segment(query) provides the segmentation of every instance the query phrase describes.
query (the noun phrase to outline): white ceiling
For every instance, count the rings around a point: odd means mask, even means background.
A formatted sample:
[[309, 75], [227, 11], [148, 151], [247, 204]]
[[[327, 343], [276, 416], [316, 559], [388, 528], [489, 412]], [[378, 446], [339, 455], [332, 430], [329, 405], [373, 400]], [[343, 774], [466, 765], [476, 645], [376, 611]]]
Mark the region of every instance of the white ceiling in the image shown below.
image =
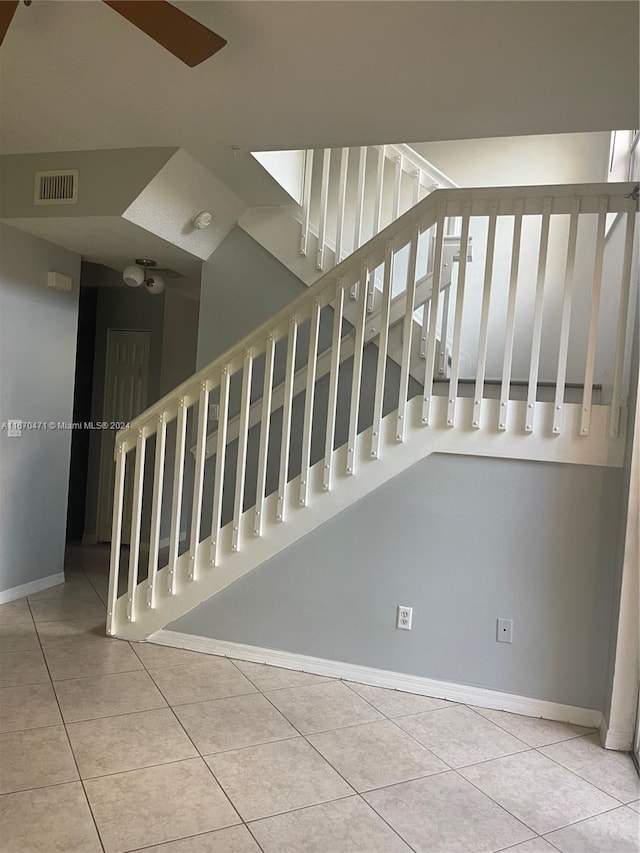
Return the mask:
[[244, 158], [234, 158], [230, 145], [246, 150], [401, 141], [412, 141], [601, 130], [638, 125], [638, 3], [607, 0], [556, 2], [426, 2], [367, 2], [284, 2], [265, 0], [258, 2], [179, 2], [175, 4], [228, 39], [227, 47], [197, 68], [189, 69], [99, 1], [39, 0], [27, 8], [20, 4], [0, 54], [2, 126], [0, 148], [4, 153], [166, 145], [184, 147], [211, 169], [236, 192], [248, 199], [252, 188], [243, 184]]

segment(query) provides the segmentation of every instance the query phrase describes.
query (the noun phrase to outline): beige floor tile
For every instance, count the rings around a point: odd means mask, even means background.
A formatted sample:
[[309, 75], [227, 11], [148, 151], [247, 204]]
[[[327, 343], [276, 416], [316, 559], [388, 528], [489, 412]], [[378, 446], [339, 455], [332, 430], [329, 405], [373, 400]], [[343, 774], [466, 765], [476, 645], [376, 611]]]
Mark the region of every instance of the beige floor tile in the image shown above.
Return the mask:
[[42, 653], [39, 648], [29, 651], [8, 652], [0, 654], [0, 687], [18, 686], [32, 684], [45, 683], [49, 681], [49, 676]]
[[36, 627], [40, 640], [45, 651], [55, 648], [72, 645], [77, 646], [97, 642], [99, 643], [106, 638], [105, 625], [105, 614], [96, 617], [65, 619], [38, 623]]
[[400, 853], [411, 850], [386, 823], [365, 803], [358, 796], [343, 799], [252, 822], [250, 826], [265, 853], [336, 853]]
[[22, 626], [29, 625], [33, 623], [27, 600], [23, 598], [0, 606], [0, 626], [8, 627], [9, 626]]
[[13, 625], [12, 624], [6, 625], [0, 624], [0, 653], [20, 651], [31, 651], [38, 650], [40, 646], [37, 633], [31, 618], [23, 624]]
[[205, 754], [240, 748], [297, 736], [297, 732], [273, 706], [261, 695], [257, 693], [193, 704], [176, 706], [175, 713], [200, 752]]
[[82, 779], [117, 773], [189, 758], [197, 757], [197, 752], [170, 709], [147, 711], [67, 724], [67, 729]]
[[235, 665], [252, 681], [259, 690], [265, 691], [325, 682], [332, 680], [326, 677], [304, 672], [251, 662], [234, 660]]
[[383, 719], [381, 714], [342, 683], [332, 682], [278, 690], [268, 693], [269, 699], [300, 732], [304, 734], [319, 732], [346, 726]]
[[143, 853], [260, 853], [260, 849], [253, 838], [251, 834], [245, 826], [235, 826], [203, 834], [156, 846], [145, 848]]
[[297, 738], [208, 756], [206, 761], [244, 820], [253, 820], [282, 812], [339, 798], [354, 793], [351, 788], [303, 738]]
[[601, 745], [599, 735], [595, 734], [590, 736], [542, 748], [541, 752], [553, 760], [622, 802], [630, 802], [640, 797], [640, 779], [629, 754], [604, 749]]
[[54, 681], [112, 673], [131, 671], [144, 669], [141, 662], [130, 647], [128, 643], [114, 639], [103, 638], [100, 642], [76, 646], [60, 646], [45, 650], [45, 656], [53, 682]]
[[534, 750], [463, 768], [459, 772], [476, 786], [539, 834], [543, 834], [610, 809], [618, 805], [617, 801]]
[[442, 709], [397, 719], [397, 724], [414, 737], [449, 765], [455, 768], [528, 749], [526, 745], [464, 706], [455, 706], [446, 709]]
[[147, 673], [143, 671], [136, 671], [56, 682], [55, 689], [65, 722], [72, 722], [159, 708], [167, 706], [164, 699]]
[[636, 800], [636, 801], [629, 803], [628, 804], [629, 807], [636, 811], [640, 813], [640, 800]]
[[440, 853], [491, 853], [533, 837], [531, 830], [455, 773], [449, 772], [373, 791], [362, 796], [402, 837], [415, 851], [436, 851]]
[[387, 717], [392, 717], [404, 716], [446, 707], [453, 707], [453, 703], [443, 700], [399, 691], [395, 690], [350, 682], [346, 682], [348, 686]]
[[73, 783], [43, 788], [0, 796], [0, 843], [4, 853], [51, 853], [56, 850], [65, 853], [102, 853], [102, 849], [81, 784]]
[[87, 794], [106, 853], [120, 853], [201, 833], [240, 823], [239, 818], [202, 760], [198, 758], [89, 780], [85, 782]]
[[550, 833], [547, 837], [554, 846], [564, 853], [637, 853], [640, 849], [640, 819], [636, 813], [627, 807], [622, 807]]
[[93, 587], [87, 578], [83, 575], [71, 574], [67, 575], [64, 583], [49, 588], [28, 596], [28, 601], [32, 603], [36, 601], [53, 600], [90, 599], [95, 599], [96, 593]]
[[10, 732], [60, 724], [62, 721], [54, 692], [50, 683], [3, 688], [0, 689], [0, 732]]
[[150, 674], [166, 698], [170, 705], [192, 703], [256, 692], [256, 688], [239, 672], [231, 662], [223, 658], [205, 656], [205, 660], [178, 666], [149, 669]]
[[539, 747], [582, 736], [594, 731], [594, 729], [535, 717], [525, 716], [497, 710], [474, 707], [475, 711], [532, 747]]
[[447, 766], [392, 722], [384, 719], [383, 721], [354, 726], [308, 736], [308, 740], [357, 791], [364, 791], [418, 778], [447, 770]]
[[213, 658], [218, 659], [223, 659], [216, 656], [212, 656], [188, 650], [176, 648], [150, 643], [134, 643], [131, 645], [146, 668], [158, 668], [205, 661]]
[[16, 732], [0, 734], [0, 794], [9, 793], [32, 788], [48, 786], [78, 780], [78, 775], [66, 734], [63, 725]]
[[529, 841], [527, 841], [509, 848], [502, 853], [557, 853], [556, 848], [542, 838], [540, 836]]
[[96, 595], [95, 599], [57, 599], [32, 602], [30, 606], [34, 621], [38, 624], [42, 622], [81, 618], [88, 618], [105, 619], [105, 606]]

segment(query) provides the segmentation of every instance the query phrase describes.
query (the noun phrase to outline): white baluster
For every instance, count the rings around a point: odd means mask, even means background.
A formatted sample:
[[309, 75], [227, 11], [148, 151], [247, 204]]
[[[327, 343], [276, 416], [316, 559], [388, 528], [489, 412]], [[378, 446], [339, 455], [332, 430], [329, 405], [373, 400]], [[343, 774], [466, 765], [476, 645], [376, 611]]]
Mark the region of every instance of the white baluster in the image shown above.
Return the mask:
[[386, 155], [386, 146], [382, 145], [377, 148], [376, 192], [374, 212], [373, 231], [374, 237], [380, 230], [384, 180], [384, 171]]
[[285, 521], [285, 514], [290, 444], [292, 420], [293, 386], [295, 370], [295, 364], [298, 322], [295, 316], [290, 319], [289, 324], [286, 363], [283, 411], [279, 478], [279, 482], [277, 498], [276, 517], [278, 521]]
[[324, 149], [322, 166], [321, 183], [320, 212], [318, 245], [316, 266], [318, 270], [324, 269], [324, 255], [326, 239], [327, 215], [330, 172], [331, 149]]
[[618, 436], [620, 420], [620, 410], [622, 403], [622, 387], [624, 368], [624, 359], [630, 295], [634, 229], [635, 225], [635, 211], [632, 207], [627, 213], [625, 243], [618, 318], [616, 337], [616, 344], [610, 424], [610, 437], [614, 438]]
[[548, 246], [552, 205], [552, 197], [546, 197], [543, 202], [543, 209], [541, 227], [533, 321], [530, 365], [525, 423], [525, 432], [531, 433], [533, 429], [536, 400], [541, 344], [542, 323], [547, 267]]
[[559, 434], [563, 411], [570, 329], [577, 237], [580, 207], [580, 198], [576, 196], [572, 199], [570, 223], [562, 308], [558, 364], [552, 431], [554, 435]]
[[195, 459], [194, 482], [192, 504], [188, 578], [194, 581], [197, 577], [197, 568], [196, 559], [200, 536], [202, 503], [206, 449], [206, 439], [208, 416], [209, 385], [208, 381], [202, 381], [200, 387]]
[[[400, 383], [396, 435], [398, 441], [404, 441], [411, 356], [412, 349], [413, 315], [415, 309], [416, 275], [417, 258], [419, 235], [419, 223], [416, 223], [413, 228], [411, 238], [407, 276], [405, 314], [403, 324], [403, 332]], [[426, 303], [424, 309], [426, 314]]]
[[300, 496], [299, 501], [301, 506], [306, 506], [308, 502], [312, 434], [317, 362], [320, 315], [321, 310], [319, 300], [314, 298], [310, 323], [310, 332], [307, 368], [307, 377], [305, 397], [305, 406], [303, 426], [303, 438], [300, 483]]
[[523, 211], [524, 207], [524, 199], [518, 198], [515, 202], [515, 212], [508, 297], [503, 362], [500, 404], [498, 420], [498, 427], [501, 431], [507, 428], [508, 404], [510, 392], [515, 324], [515, 316], [517, 289], [519, 269]]
[[340, 362], [341, 335], [344, 300], [344, 291], [342, 279], [338, 279], [336, 285], [334, 308], [333, 328], [327, 418], [325, 444], [325, 453], [323, 475], [323, 489], [331, 490], [333, 466], [333, 449], [335, 432], [337, 401], [338, 381]]
[[116, 460], [113, 511], [111, 542], [107, 616], [107, 634], [116, 634], [116, 608], [118, 592], [121, 544], [124, 486], [126, 463], [126, 454], [125, 445], [118, 442], [116, 452]]
[[360, 403], [360, 398], [363, 358], [366, 314], [368, 275], [367, 262], [362, 260], [360, 268], [360, 279], [357, 290], [358, 300], [355, 321], [355, 333], [354, 352], [349, 428], [347, 448], [347, 458], [346, 473], [352, 475], [355, 471], [357, 432]]
[[271, 411], [272, 392], [275, 346], [275, 339], [273, 333], [268, 333], [265, 352], [265, 366], [262, 401], [262, 408], [256, 494], [256, 504], [254, 526], [254, 535], [262, 536], [266, 483]]
[[156, 439], [152, 504], [150, 534], [150, 544], [147, 579], [147, 604], [153, 610], [156, 605], [156, 591], [159, 550], [162, 498], [163, 494], [166, 440], [166, 413], [162, 412], [158, 417], [156, 432]]
[[393, 268], [393, 253], [391, 241], [386, 244], [385, 252], [383, 288], [380, 319], [380, 327], [378, 339], [378, 354], [371, 445], [371, 457], [376, 458], [380, 455], [380, 436], [383, 412], [387, 354], [388, 350], [389, 316], [391, 296], [391, 288]]
[[344, 226], [345, 216], [349, 150], [348, 148], [342, 148], [341, 153], [338, 194], [335, 251], [335, 261], [336, 265], [342, 261], [343, 255]]
[[177, 581], [177, 567], [180, 536], [180, 527], [183, 485], [187, 414], [187, 399], [183, 396], [178, 399], [178, 413], [176, 423], [176, 443], [175, 450], [172, 500], [168, 581], [168, 594], [175, 594]]
[[467, 264], [471, 205], [469, 201], [462, 204], [463, 213], [461, 237], [459, 256], [459, 262], [454, 319], [454, 325], [452, 347], [450, 380], [449, 385], [449, 398], [447, 410], [447, 426], [454, 426], [460, 367], [460, 353]]
[[249, 429], [249, 419], [252, 373], [253, 357], [253, 350], [249, 347], [245, 352], [244, 357], [241, 399], [241, 404], [237, 459], [232, 537], [232, 551], [238, 551], [240, 546], [242, 518], [244, 499], [246, 465]]
[[585, 376], [583, 388], [583, 397], [580, 424], [580, 435], [588, 435], [590, 430], [591, 410], [597, 339], [604, 255], [606, 220], [608, 205], [608, 197], [604, 195], [599, 198], [598, 222], [597, 222], [591, 307], [585, 368]]
[[313, 150], [310, 149], [305, 152], [305, 166], [303, 192], [302, 215], [300, 254], [306, 257], [308, 239], [310, 218], [311, 196], [313, 165]]
[[394, 186], [392, 208], [392, 217], [391, 221], [395, 221], [398, 217], [400, 212], [400, 206], [401, 188], [403, 169], [403, 159], [402, 155], [397, 155], [394, 160]]
[[425, 377], [423, 389], [422, 423], [426, 425], [430, 424], [434, 373], [435, 363], [437, 318], [440, 295], [440, 287], [442, 271], [442, 263], [446, 208], [446, 202], [440, 202], [437, 215], [431, 302], [429, 312], [429, 326], [425, 359]]
[[472, 422], [472, 428], [480, 428], [482, 403], [484, 392], [484, 384], [486, 368], [486, 361], [488, 338], [488, 325], [494, 262], [497, 219], [499, 205], [497, 200], [493, 200], [490, 205], [484, 278], [479, 335], [477, 367]]
[[230, 368], [228, 364], [222, 368], [220, 383], [219, 418], [218, 423], [216, 457], [213, 492], [213, 503], [210, 552], [210, 564], [219, 566], [220, 554], [220, 536], [223, 500], [226, 453], [226, 443], [228, 426], [230, 375]]
[[359, 153], [356, 202], [355, 219], [354, 244], [354, 251], [358, 249], [362, 243], [362, 234], [364, 207], [366, 158], [367, 151], [366, 147], [360, 147]]
[[138, 573], [143, 491], [144, 483], [145, 456], [146, 448], [146, 426], [138, 429], [135, 456], [132, 515], [130, 544], [127, 601], [127, 615], [128, 621], [134, 622], [136, 617], [135, 601], [138, 582]]

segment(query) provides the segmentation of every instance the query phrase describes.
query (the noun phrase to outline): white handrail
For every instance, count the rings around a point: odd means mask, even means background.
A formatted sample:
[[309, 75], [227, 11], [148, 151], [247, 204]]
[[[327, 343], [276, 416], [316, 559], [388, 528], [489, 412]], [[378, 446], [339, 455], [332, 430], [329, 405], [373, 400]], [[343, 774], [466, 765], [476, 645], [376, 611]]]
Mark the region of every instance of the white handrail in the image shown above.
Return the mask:
[[[578, 296], [575, 259], [579, 225], [590, 213], [599, 215], [598, 247], [587, 278], [597, 304], [600, 294], [603, 215], [620, 212], [627, 216], [624, 252], [617, 280], [617, 317], [610, 430], [617, 435], [623, 396], [623, 373], [629, 349], [626, 341], [636, 203], [627, 197], [630, 184], [593, 184], [585, 185], [437, 190], [406, 212], [256, 330], [134, 419], [127, 430], [117, 433], [115, 445], [116, 470], [108, 612], [108, 633], [117, 632], [117, 600], [126, 480], [133, 475], [131, 532], [127, 590], [121, 618], [135, 621], [142, 609], [156, 607], [159, 594], [180, 594], [185, 578], [178, 578], [180, 531], [186, 485], [192, 493], [188, 581], [193, 588], [206, 568], [202, 561], [200, 524], [206, 481], [208, 399], [219, 394], [219, 419], [211, 499], [212, 519], [210, 531], [204, 530], [202, 540], [211, 539], [205, 566], [221, 566], [247, 535], [242, 526], [247, 477], [257, 484], [253, 535], [264, 534], [269, 448], [269, 437], [276, 345], [286, 339], [282, 432], [277, 437], [280, 455], [273, 522], [288, 523], [288, 506], [307, 505], [311, 494], [312, 439], [315, 388], [321, 359], [330, 360], [329, 390], [324, 440], [323, 474], [315, 488], [338, 489], [346, 475], [355, 476], [365, 343], [374, 340], [378, 348], [368, 455], [376, 459], [388, 444], [382, 434], [387, 360], [392, 331], [402, 319], [405, 338], [401, 351], [400, 416], [405, 412], [412, 357], [411, 329], [418, 300], [429, 313], [423, 375], [422, 424], [432, 424], [436, 348], [446, 346], [447, 312], [440, 314], [440, 291], [451, 292], [454, 308], [450, 394], [445, 417], [450, 427], [482, 430], [479, 404], [486, 388], [486, 350], [498, 219], [514, 218], [506, 326], [503, 342], [501, 402], [510, 401], [513, 353], [517, 332], [515, 312], [524, 256], [520, 251], [525, 217], [542, 217], [538, 251], [530, 253], [537, 261], [536, 295], [531, 350], [538, 360], [550, 221], [559, 216], [572, 217], [565, 252], [564, 294], [559, 329], [553, 344], [559, 351], [555, 411], [563, 411], [572, 307]], [[473, 221], [486, 216], [490, 225], [481, 281], [483, 303], [480, 334], [478, 340], [473, 422], [466, 406], [463, 425], [456, 416], [457, 386], [462, 370], [462, 333], [472, 293], [471, 258], [466, 247]], [[347, 354], [355, 354], [348, 414], [347, 452], [337, 471], [336, 441], [339, 409], [341, 367]], [[265, 357], [259, 457], [249, 471], [249, 432], [252, 422], [251, 383], [253, 364]], [[168, 572], [159, 573], [157, 561], [164, 467], [173, 464]], [[149, 570], [143, 597], [137, 597], [142, 503], [153, 492]], [[453, 217], [463, 220], [457, 277], [442, 273], [448, 226]], [[527, 397], [534, 409], [521, 433], [543, 428], [556, 435], [566, 427], [566, 420], [557, 416], [541, 427], [535, 416], [538, 363], [529, 375]], [[428, 276], [415, 280], [420, 241], [435, 226], [434, 266]], [[199, 407], [193, 483], [185, 477], [185, 452], [188, 427], [194, 420], [195, 405]], [[292, 442], [294, 398], [300, 383], [307, 393], [300, 445]], [[594, 380], [597, 308], [592, 309], [583, 375]], [[243, 374], [238, 432], [229, 432], [232, 378]], [[311, 327], [307, 365], [295, 371], [297, 332], [306, 324]], [[333, 311], [331, 350], [318, 354], [321, 312]], [[235, 486], [225, 482], [225, 462], [228, 444], [238, 437]], [[147, 441], [157, 435], [153, 488], [145, 491]], [[289, 497], [294, 448], [304, 479], [293, 503]], [[167, 425], [177, 422], [173, 463], [164, 460]], [[517, 431], [501, 408], [498, 427], [512, 435]], [[393, 300], [394, 271], [409, 285]], [[371, 286], [380, 267], [384, 284], [382, 294]], [[355, 325], [353, 340], [342, 326], [347, 319]], [[401, 440], [405, 433], [396, 419], [393, 437]], [[584, 403], [591, 408], [591, 390], [584, 389]], [[229, 530], [222, 525], [230, 510], [233, 523]], [[589, 418], [582, 418], [580, 433], [589, 428]], [[156, 589], [160, 576], [166, 579], [165, 590]], [[133, 465], [125, 465], [128, 452], [134, 455]], [[346, 299], [353, 289], [356, 303]], [[367, 314], [370, 298], [375, 314]]]

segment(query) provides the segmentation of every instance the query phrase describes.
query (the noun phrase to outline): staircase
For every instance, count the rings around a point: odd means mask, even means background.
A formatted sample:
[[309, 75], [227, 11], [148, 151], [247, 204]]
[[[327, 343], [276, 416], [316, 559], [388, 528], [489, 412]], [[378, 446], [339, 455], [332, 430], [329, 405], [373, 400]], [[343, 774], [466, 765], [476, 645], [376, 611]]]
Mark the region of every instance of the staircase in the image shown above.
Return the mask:
[[[139, 416], [117, 438], [107, 633], [132, 640], [148, 637], [425, 456], [439, 452], [610, 466], [622, 465], [626, 424], [626, 387], [630, 354], [630, 331], [636, 295], [633, 255], [636, 208], [629, 184], [435, 190], [330, 269], [280, 313]], [[160, 550], [161, 533], [169, 537], [168, 554]], [[149, 541], [149, 554], [141, 550], [140, 541]]]

